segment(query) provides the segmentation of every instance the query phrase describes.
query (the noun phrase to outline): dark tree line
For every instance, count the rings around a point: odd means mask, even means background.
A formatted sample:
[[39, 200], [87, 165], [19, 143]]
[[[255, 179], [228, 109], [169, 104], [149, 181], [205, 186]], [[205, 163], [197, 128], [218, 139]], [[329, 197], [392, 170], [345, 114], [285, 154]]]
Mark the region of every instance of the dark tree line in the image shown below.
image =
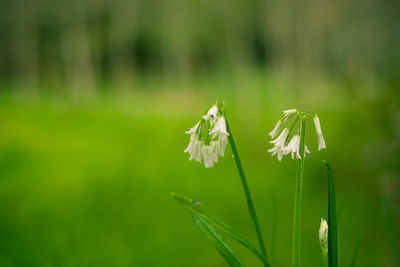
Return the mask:
[[90, 97], [96, 94], [99, 88], [110, 88], [127, 91], [134, 90], [137, 79], [143, 75], [156, 75], [162, 79], [177, 78], [189, 85], [195, 75], [224, 69], [235, 75], [252, 68], [293, 72], [295, 76], [310, 73], [357, 78], [372, 75], [395, 75], [400, 59], [400, 40], [398, 11], [400, 7], [399, 1], [345, 0], [332, 1], [322, 0], [280, 0], [258, 1], [223, 0], [219, 1], [203, 0], [113, 0], [58, 1], [44, 0], [1, 0], [0, 5], [0, 82], [18, 90], [35, 94], [42, 90], [54, 90], [67, 91], [74, 95]]

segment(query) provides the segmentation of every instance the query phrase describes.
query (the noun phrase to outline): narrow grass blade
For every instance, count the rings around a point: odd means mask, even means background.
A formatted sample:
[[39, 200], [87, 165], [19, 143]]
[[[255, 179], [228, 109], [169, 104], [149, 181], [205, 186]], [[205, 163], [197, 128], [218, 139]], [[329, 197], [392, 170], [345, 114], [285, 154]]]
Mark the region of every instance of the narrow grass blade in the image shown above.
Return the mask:
[[350, 264], [349, 267], [354, 267], [356, 266], [356, 262], [358, 254], [358, 253], [360, 246], [361, 242], [358, 242], [357, 246], [355, 250]]
[[244, 266], [240, 261], [235, 255], [229, 246], [223, 239], [221, 235], [216, 231], [216, 229], [204, 220], [195, 214], [193, 212], [192, 215], [196, 223], [205, 234], [222, 257], [228, 262], [230, 266], [235, 267], [242, 267]]
[[328, 176], [329, 190], [328, 213], [328, 224], [329, 228], [328, 233], [328, 261], [329, 267], [338, 267], [338, 255], [337, 232], [337, 228], [336, 209], [336, 205], [334, 185], [332, 173], [330, 166], [325, 160], [324, 162], [327, 168]]
[[171, 193], [171, 197], [172, 196], [180, 203], [186, 207], [194, 214], [195, 214], [218, 229], [222, 231], [248, 249], [260, 259], [266, 266], [271, 266], [265, 259], [263, 255], [248, 241], [244, 238], [238, 234], [229, 226], [223, 222], [201, 210], [199, 206], [194, 203], [197, 203], [176, 193]]

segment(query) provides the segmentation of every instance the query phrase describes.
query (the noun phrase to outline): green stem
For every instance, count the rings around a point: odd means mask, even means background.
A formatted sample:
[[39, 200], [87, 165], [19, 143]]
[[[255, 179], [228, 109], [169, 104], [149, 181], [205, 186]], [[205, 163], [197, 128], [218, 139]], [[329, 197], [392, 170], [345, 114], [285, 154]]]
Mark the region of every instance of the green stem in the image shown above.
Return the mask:
[[266, 263], [264, 263], [264, 266], [269, 267], [268, 258], [266, 249], [261, 229], [259, 223], [252, 195], [249, 188], [248, 184], [240, 159], [234, 140], [232, 133], [227, 120], [226, 121], [227, 132], [229, 133], [228, 139], [231, 146], [232, 151], [238, 170], [239, 174], [245, 194], [249, 211], [250, 217], [253, 222], [255, 228], [260, 249], [263, 255], [266, 260]]
[[328, 260], [328, 256], [327, 255], [323, 255], [324, 267], [329, 267]]
[[298, 164], [296, 183], [295, 199], [294, 204], [293, 234], [292, 253], [292, 267], [300, 267], [300, 213], [301, 209], [302, 189], [304, 170], [305, 145], [305, 119], [302, 115], [300, 123], [300, 151], [301, 159], [299, 159]]

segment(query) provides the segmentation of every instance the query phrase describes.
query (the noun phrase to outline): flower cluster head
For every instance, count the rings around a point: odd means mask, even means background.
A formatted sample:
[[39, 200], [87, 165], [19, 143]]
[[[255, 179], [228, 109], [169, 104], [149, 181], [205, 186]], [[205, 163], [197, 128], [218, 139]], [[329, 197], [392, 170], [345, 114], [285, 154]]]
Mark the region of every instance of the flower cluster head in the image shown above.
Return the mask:
[[323, 137], [321, 128], [320, 121], [316, 113], [308, 113], [302, 112], [296, 109], [290, 109], [283, 112], [284, 116], [279, 120], [273, 130], [269, 134], [273, 140], [269, 142], [275, 146], [267, 151], [273, 154], [271, 156], [277, 155], [278, 160], [281, 161], [284, 155], [291, 154], [293, 160], [295, 155], [297, 159], [305, 158], [306, 153], [310, 153], [308, 147], [304, 143], [304, 149], [301, 149], [302, 138], [300, 133], [301, 123], [308, 117], [313, 117], [313, 119], [318, 139], [318, 150], [326, 148], [325, 142]]
[[321, 218], [321, 222], [319, 232], [319, 238], [321, 250], [323, 254], [323, 255], [327, 255], [328, 251], [328, 225], [325, 219]]
[[218, 102], [212, 106], [195, 126], [187, 130], [186, 133], [190, 135], [189, 146], [183, 151], [190, 154], [189, 160], [194, 160], [201, 163], [203, 161], [206, 168], [213, 167], [214, 163], [218, 163], [218, 156], [223, 156], [228, 139], [229, 133], [227, 132], [224, 103]]

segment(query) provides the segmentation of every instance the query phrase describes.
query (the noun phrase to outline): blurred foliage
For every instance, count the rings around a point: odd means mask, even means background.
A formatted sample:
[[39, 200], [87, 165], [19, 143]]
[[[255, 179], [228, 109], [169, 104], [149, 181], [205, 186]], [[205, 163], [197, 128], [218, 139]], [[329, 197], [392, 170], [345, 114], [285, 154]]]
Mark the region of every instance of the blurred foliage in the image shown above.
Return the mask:
[[400, 38], [396, 33], [400, 25], [398, 17], [399, 1], [394, 0], [372, 1], [357, 0], [321, 1], [312, 0], [226, 1], [149, 0], [115, 0], [55, 1], [3, 0], [0, 5], [0, 82], [8, 84], [18, 92], [24, 87], [22, 94], [30, 94], [36, 97], [42, 92], [66, 95], [79, 99], [90, 98], [112, 91], [122, 91], [143, 90], [140, 81], [150, 73], [162, 80], [174, 79], [190, 87], [195, 85], [194, 79], [200, 75], [209, 75], [221, 69], [236, 76], [246, 76], [246, 69], [253, 68], [288, 73], [292, 79], [298, 81], [307, 76], [314, 77], [320, 75], [354, 84], [370, 77], [399, 82]]

